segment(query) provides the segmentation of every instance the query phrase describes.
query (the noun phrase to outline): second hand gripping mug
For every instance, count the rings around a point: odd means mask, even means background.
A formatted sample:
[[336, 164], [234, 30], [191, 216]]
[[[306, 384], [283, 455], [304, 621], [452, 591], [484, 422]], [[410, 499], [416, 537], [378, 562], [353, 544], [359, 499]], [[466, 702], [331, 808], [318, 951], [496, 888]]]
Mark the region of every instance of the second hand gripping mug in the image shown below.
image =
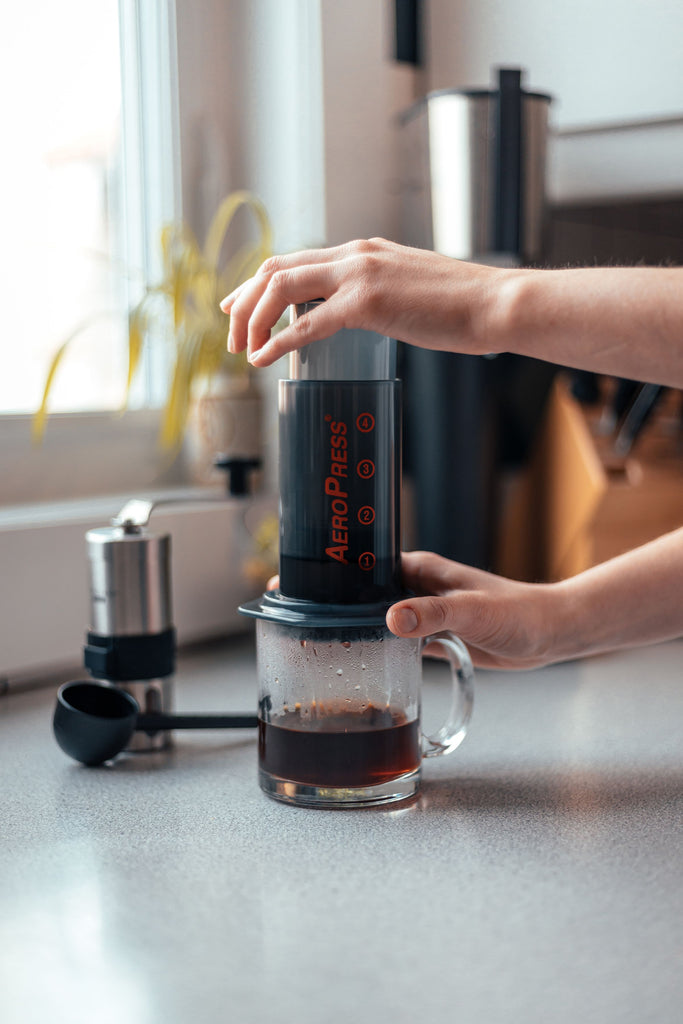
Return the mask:
[[[422, 639], [398, 638], [383, 625], [342, 628], [296, 627], [262, 619], [257, 621], [257, 648], [259, 691], [259, 779], [261, 788], [271, 797], [291, 804], [333, 808], [368, 806], [404, 800], [418, 792], [423, 758], [449, 754], [463, 741], [473, 706], [473, 669], [467, 649], [461, 640], [447, 631]], [[451, 665], [453, 698], [447, 721], [435, 735], [425, 737], [421, 731], [422, 653], [427, 644], [440, 643]]]

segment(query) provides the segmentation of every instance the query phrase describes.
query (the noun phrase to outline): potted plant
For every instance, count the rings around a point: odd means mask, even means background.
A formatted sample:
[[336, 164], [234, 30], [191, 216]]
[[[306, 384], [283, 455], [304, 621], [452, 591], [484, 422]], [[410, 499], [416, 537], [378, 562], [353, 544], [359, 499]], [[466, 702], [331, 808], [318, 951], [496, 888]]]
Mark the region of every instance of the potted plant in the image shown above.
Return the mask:
[[[272, 251], [272, 229], [264, 204], [253, 194], [244, 190], [231, 193], [223, 200], [211, 222], [203, 248], [186, 224], [169, 224], [161, 232], [162, 275], [160, 281], [146, 286], [143, 296], [129, 314], [128, 369], [124, 408], [144, 350], [152, 335], [166, 337], [171, 347], [170, 381], [160, 429], [161, 446], [177, 454], [186, 435], [195, 479], [205, 483], [212, 474], [213, 455], [220, 451], [238, 455], [257, 454], [260, 425], [260, 399], [245, 355], [228, 355], [226, 347], [228, 320], [218, 307], [222, 298], [254, 273]], [[221, 261], [226, 236], [238, 210], [245, 206], [254, 213], [259, 229], [258, 241], [243, 246], [223, 265]], [[73, 337], [87, 325], [82, 325], [59, 346], [48, 369], [41, 405], [33, 419], [33, 437], [39, 441], [45, 429], [49, 396], [56, 372]]]

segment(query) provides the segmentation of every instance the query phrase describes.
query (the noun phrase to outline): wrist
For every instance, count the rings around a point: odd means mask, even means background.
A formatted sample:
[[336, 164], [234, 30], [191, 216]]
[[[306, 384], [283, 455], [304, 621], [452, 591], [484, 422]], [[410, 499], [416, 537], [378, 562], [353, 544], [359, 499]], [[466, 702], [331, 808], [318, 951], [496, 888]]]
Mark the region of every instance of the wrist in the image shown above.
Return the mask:
[[495, 353], [513, 353], [520, 354], [523, 341], [528, 330], [530, 305], [533, 300], [533, 290], [535, 286], [535, 277], [539, 272], [534, 270], [520, 269], [492, 271], [484, 297], [483, 308], [481, 351]]
[[547, 585], [546, 604], [547, 612], [550, 617], [549, 644], [552, 649], [552, 661], [571, 660], [589, 653], [592, 647], [591, 624], [584, 614], [585, 610], [580, 588], [576, 584], [577, 576], [569, 579]]
[[526, 585], [529, 594], [531, 614], [526, 618], [530, 645], [530, 654], [534, 662], [539, 665], [545, 665], [572, 659], [581, 653], [577, 648], [577, 641], [580, 631], [577, 627], [576, 610], [573, 606], [573, 596], [564, 585], [564, 581], [553, 583], [535, 583]]
[[554, 612], [554, 637], [553, 644], [558, 660], [569, 660], [614, 649], [627, 644], [627, 637], [620, 635], [623, 624], [617, 607], [618, 599], [610, 600], [608, 591], [603, 590], [603, 566], [597, 566], [549, 586], [553, 590], [552, 605]]

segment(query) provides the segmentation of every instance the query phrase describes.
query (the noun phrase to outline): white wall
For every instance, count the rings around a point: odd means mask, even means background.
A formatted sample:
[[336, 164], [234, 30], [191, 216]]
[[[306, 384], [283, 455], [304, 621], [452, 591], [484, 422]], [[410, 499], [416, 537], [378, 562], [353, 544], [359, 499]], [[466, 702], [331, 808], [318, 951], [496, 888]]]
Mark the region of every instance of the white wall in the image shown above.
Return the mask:
[[414, 71], [392, 61], [393, 2], [385, 0], [176, 0], [184, 213], [201, 237], [220, 198], [232, 189], [247, 187], [257, 192], [267, 204], [276, 228], [276, 246], [281, 252], [304, 245], [334, 244], [347, 239], [378, 234], [397, 237], [399, 218], [394, 115], [413, 101]]
[[238, 27], [242, 4], [236, 0], [176, 0], [176, 13], [179, 78], [179, 101], [183, 216], [201, 238], [220, 200], [229, 190], [231, 181], [238, 182], [242, 178], [241, 146], [231, 146], [230, 141], [237, 136], [239, 108], [231, 81], [231, 72], [240, 56], [241, 31]]
[[[557, 129], [683, 115], [683, 1], [667, 0], [425, 0], [425, 68], [420, 74], [392, 60], [393, 0], [176, 0], [180, 59], [180, 95], [185, 215], [201, 234], [221, 196], [232, 188], [251, 187], [265, 199], [276, 226], [276, 248], [283, 251], [305, 245], [331, 244], [372, 234], [400, 237], [395, 113], [409, 106], [417, 93], [439, 88], [489, 85], [495, 64], [517, 64], [529, 69], [525, 85], [553, 93], [551, 121]], [[677, 187], [683, 130], [674, 128], [674, 143], [649, 136], [650, 142], [621, 140], [602, 155], [590, 142], [563, 141], [557, 151], [551, 189], [556, 198], [673, 192]], [[639, 149], [657, 151], [651, 166], [671, 167], [666, 180], [648, 180], [648, 163]], [[619, 168], [630, 166], [638, 155], [638, 172], [619, 180]]]
[[414, 72], [409, 66], [397, 64], [392, 58], [393, 36], [392, 4], [387, 0], [322, 0], [323, 66], [325, 127], [325, 188], [328, 244], [334, 244], [358, 237], [385, 236], [398, 239], [400, 221], [398, 159], [395, 115], [412, 103], [414, 92]]
[[521, 65], [529, 70], [527, 86], [551, 92], [557, 98], [552, 109], [553, 121], [561, 127], [678, 114], [683, 113], [683, 3], [679, 0], [426, 0], [428, 89], [488, 85], [493, 64]]
[[[326, 225], [322, 107], [320, 0], [176, 0], [183, 215], [201, 241], [221, 199], [232, 191], [245, 188], [257, 194], [266, 205], [273, 225], [275, 251], [282, 252], [326, 242]], [[265, 489], [272, 492], [276, 478], [277, 418], [276, 382], [283, 369], [277, 366], [257, 376], [264, 400]], [[237, 216], [226, 243], [226, 251], [234, 252], [254, 230], [253, 219], [245, 210]]]
[[279, 0], [176, 0], [179, 77], [179, 101], [184, 215], [201, 239], [220, 200], [231, 190], [248, 188], [262, 197], [273, 219], [276, 248], [281, 250], [322, 241], [324, 236], [322, 118], [319, 0], [295, 0], [290, 4]]

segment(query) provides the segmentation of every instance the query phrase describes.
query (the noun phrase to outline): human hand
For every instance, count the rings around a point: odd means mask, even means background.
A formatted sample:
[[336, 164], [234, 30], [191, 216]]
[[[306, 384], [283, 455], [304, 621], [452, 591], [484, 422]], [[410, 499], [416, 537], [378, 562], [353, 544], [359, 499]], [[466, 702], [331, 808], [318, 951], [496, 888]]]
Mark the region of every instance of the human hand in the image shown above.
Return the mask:
[[[251, 362], [259, 366], [268, 366], [285, 354], [344, 328], [362, 328], [427, 348], [482, 353], [495, 351], [495, 332], [489, 329], [493, 306], [491, 299], [500, 281], [510, 272], [463, 262], [426, 250], [409, 248], [381, 239], [354, 241], [340, 246], [273, 257], [266, 261], [253, 278], [241, 285], [221, 302], [221, 309], [230, 316], [229, 351], [237, 353], [246, 349]], [[288, 306], [318, 298], [327, 300], [271, 338], [271, 331]]]
[[[404, 586], [416, 595], [392, 605], [387, 614], [387, 626], [395, 635], [403, 637], [425, 637], [447, 629], [459, 636], [468, 647], [474, 665], [481, 668], [528, 669], [560, 660], [561, 652], [553, 654], [560, 613], [561, 590], [553, 584], [529, 584], [511, 580], [452, 561], [431, 552], [416, 551], [402, 554], [402, 577]], [[266, 590], [278, 589], [280, 577], [274, 576], [268, 582]], [[440, 646], [434, 645], [434, 655], [440, 655]]]
[[[445, 629], [458, 634], [469, 648], [474, 665], [485, 668], [527, 669], [569, 659], [683, 637], [683, 527], [565, 580], [553, 583], [531, 584], [506, 579], [427, 552], [412, 552], [402, 555], [403, 584], [416, 595], [393, 604], [387, 614], [387, 627], [399, 637], [425, 637]], [[278, 586], [275, 577], [268, 586]]]
[[424, 637], [443, 630], [450, 630], [460, 637], [468, 647], [474, 665], [481, 668], [524, 669], [537, 667], [560, 659], [554, 652], [560, 612], [560, 590], [552, 584], [531, 584], [514, 581], [452, 561], [430, 552], [409, 552], [402, 556], [403, 584], [417, 595], [392, 605], [387, 615], [387, 625], [392, 632], [401, 637]]

